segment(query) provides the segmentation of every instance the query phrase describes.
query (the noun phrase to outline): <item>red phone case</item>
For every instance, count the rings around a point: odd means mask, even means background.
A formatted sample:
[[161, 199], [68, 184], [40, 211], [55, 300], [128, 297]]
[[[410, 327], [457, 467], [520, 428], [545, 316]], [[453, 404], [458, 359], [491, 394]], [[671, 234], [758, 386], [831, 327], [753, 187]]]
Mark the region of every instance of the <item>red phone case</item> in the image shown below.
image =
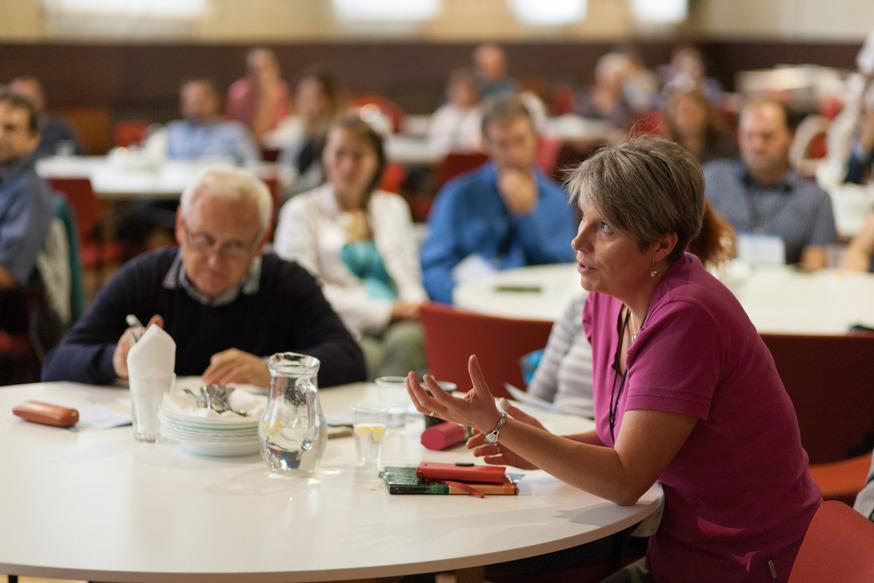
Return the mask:
[[37, 423], [61, 427], [70, 427], [76, 424], [79, 419], [79, 414], [77, 410], [72, 408], [67, 408], [43, 402], [30, 400], [15, 406], [12, 411], [17, 416], [29, 421]]
[[421, 462], [416, 470], [419, 477], [435, 480], [454, 480], [467, 482], [488, 483], [503, 483], [505, 479], [505, 466], [459, 465], [449, 463], [429, 462]]

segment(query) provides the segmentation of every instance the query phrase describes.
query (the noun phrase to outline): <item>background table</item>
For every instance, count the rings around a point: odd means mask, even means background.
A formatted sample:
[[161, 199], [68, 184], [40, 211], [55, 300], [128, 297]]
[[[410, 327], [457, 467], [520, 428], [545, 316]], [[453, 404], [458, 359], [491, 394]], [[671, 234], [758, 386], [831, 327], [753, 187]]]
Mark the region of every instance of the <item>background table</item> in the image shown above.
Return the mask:
[[[844, 334], [853, 323], [874, 326], [874, 275], [836, 270], [824, 270], [806, 274], [785, 266], [750, 268], [734, 262], [722, 273], [723, 280], [738, 298], [752, 321], [760, 332], [783, 333]], [[500, 272], [475, 280], [461, 283], [455, 289], [454, 300], [457, 307], [488, 314], [514, 318], [553, 321], [559, 317], [572, 297], [581, 291], [575, 263], [528, 267]]]
[[[564, 484], [540, 471], [524, 472], [520, 496], [478, 498], [463, 496], [389, 496], [380, 482], [354, 468], [354, 444], [351, 438], [329, 440], [319, 471], [310, 479], [272, 476], [257, 455], [234, 458], [193, 457], [174, 443], [145, 444], [133, 441], [131, 427], [76, 432], [27, 423], [11, 415], [11, 406], [28, 398], [75, 406], [96, 402], [123, 408], [128, 400], [126, 390], [64, 383], [44, 383], [0, 388], [0, 524], [0, 573], [115, 581], [195, 580], [200, 581], [279, 581], [338, 580], [459, 569], [542, 554], [599, 539], [637, 523], [658, 509], [660, 494], [655, 486], [634, 506], [622, 507]], [[417, 443], [422, 421], [408, 423], [407, 434], [386, 437], [386, 463], [469, 460], [467, 451], [427, 452]], [[322, 403], [328, 414], [341, 413], [376, 390], [370, 385], [360, 384], [321, 390]], [[592, 426], [580, 417], [540, 416], [555, 431], [582, 431]]]
[[[95, 156], [83, 157], [53, 157], [37, 161], [37, 172], [43, 179], [90, 179], [92, 189], [98, 198], [109, 201], [137, 199], [166, 200], [177, 200], [186, 187], [193, 182], [202, 169], [217, 165], [231, 166], [229, 162], [221, 160], [185, 161], [166, 161], [157, 165], [143, 165], [115, 162], [109, 157]], [[275, 180], [277, 175], [277, 165], [270, 163], [258, 163], [250, 168], [261, 179], [267, 181]]]

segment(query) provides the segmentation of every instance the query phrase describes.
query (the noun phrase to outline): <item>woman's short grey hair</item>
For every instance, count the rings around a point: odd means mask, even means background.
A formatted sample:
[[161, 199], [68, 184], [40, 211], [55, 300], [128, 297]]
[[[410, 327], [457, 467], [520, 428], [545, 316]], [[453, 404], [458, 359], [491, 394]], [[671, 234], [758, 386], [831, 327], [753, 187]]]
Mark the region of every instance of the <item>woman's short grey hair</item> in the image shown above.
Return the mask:
[[259, 219], [259, 237], [266, 232], [271, 223], [273, 202], [271, 193], [265, 184], [250, 172], [244, 169], [229, 167], [213, 167], [204, 169], [190, 185], [183, 192], [180, 203], [183, 215], [187, 216], [196, 199], [201, 196], [212, 196], [238, 200], [248, 199], [255, 203]]
[[700, 164], [690, 152], [678, 144], [659, 138], [644, 135], [623, 144], [604, 148], [582, 163], [569, 176], [567, 187], [574, 202], [585, 196], [613, 227], [635, 239], [642, 252], [662, 236], [675, 233], [678, 239], [676, 246], [668, 257], [669, 263], [679, 258], [701, 229], [704, 212], [704, 180]]

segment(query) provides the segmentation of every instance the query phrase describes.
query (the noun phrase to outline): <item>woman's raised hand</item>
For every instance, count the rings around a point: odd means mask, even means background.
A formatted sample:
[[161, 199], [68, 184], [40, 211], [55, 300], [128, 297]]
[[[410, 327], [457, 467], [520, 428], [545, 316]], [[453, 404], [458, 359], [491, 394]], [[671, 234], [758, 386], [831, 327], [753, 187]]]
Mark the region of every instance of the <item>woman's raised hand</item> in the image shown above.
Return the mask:
[[496, 425], [500, 415], [492, 395], [483, 376], [475, 355], [470, 355], [468, 368], [473, 387], [460, 398], [454, 397], [441, 389], [432, 375], [425, 375], [424, 380], [429, 393], [420, 384], [414, 373], [409, 373], [407, 377], [407, 389], [412, 401], [419, 412], [449, 421], [471, 426], [481, 431], [489, 431]]

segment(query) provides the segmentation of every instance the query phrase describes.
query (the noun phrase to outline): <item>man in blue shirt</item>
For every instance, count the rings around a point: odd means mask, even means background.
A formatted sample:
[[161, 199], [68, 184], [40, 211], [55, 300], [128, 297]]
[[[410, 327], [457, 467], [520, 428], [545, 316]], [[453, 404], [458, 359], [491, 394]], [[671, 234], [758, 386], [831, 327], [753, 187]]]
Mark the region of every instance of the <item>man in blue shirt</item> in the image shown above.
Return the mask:
[[23, 96], [11, 93], [0, 93], [0, 290], [27, 286], [33, 274], [37, 258], [44, 244], [50, 223], [54, 215], [50, 188], [35, 174], [33, 153], [40, 141], [40, 135], [37, 112], [33, 104]]
[[184, 119], [169, 123], [164, 130], [150, 137], [146, 145], [146, 152], [159, 152], [169, 160], [194, 160], [206, 158], [225, 158], [237, 164], [252, 164], [260, 159], [259, 151], [245, 126], [237, 122], [223, 120], [219, 115], [220, 107], [219, 96], [213, 83], [207, 79], [193, 79], [183, 83], [180, 92], [180, 109]]
[[38, 114], [42, 118], [40, 123], [41, 135], [39, 143], [34, 153], [34, 157], [39, 158], [61, 155], [83, 155], [87, 153], [75, 130], [64, 120], [53, 116], [49, 116], [46, 112], [46, 98], [41, 82], [35, 77], [19, 77], [12, 80], [9, 85], [10, 91], [27, 97], [33, 104]]
[[442, 303], [452, 303], [452, 292], [459, 281], [490, 271], [531, 265], [573, 261], [574, 254], [569, 244], [576, 231], [576, 217], [563, 189], [536, 169], [537, 136], [530, 113], [518, 97], [508, 96], [488, 103], [483, 113], [482, 123], [484, 146], [490, 157], [489, 163], [448, 183], [439, 194], [429, 219], [428, 234], [421, 252], [424, 284], [431, 298]]

